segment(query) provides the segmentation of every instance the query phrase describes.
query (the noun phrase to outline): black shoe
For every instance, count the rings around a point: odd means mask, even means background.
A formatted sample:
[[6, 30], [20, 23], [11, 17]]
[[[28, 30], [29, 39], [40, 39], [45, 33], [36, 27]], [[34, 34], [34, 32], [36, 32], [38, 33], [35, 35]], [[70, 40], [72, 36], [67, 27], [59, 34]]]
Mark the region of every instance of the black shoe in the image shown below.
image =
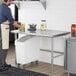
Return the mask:
[[6, 64], [3, 66], [10, 68], [11, 68], [11, 65]]
[[0, 73], [1, 72], [9, 70], [9, 68], [4, 66], [3, 65], [0, 69]]
[[11, 67], [11, 65], [6, 64], [0, 67], [0, 72], [6, 71], [10, 69]]

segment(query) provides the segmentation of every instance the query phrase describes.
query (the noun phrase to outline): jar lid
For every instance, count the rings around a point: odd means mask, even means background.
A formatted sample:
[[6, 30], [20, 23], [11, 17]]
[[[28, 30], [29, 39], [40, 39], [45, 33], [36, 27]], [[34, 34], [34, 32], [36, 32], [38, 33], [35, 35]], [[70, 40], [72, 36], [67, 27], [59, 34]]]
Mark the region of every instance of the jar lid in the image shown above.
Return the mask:
[[72, 26], [76, 26], [76, 24], [72, 24]]
[[46, 20], [41, 20], [42, 22], [46, 22]]

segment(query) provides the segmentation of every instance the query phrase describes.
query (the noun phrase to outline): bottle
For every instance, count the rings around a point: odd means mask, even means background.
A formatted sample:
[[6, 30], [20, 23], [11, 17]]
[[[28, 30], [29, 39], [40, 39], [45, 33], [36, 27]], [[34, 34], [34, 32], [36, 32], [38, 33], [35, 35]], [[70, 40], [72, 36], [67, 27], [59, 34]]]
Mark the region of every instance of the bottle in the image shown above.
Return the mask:
[[21, 28], [19, 29], [21, 32], [25, 32], [25, 24], [21, 24]]
[[41, 24], [40, 29], [43, 31], [45, 31], [47, 27], [46, 24], [46, 20], [41, 20]]
[[72, 37], [76, 37], [76, 24], [72, 24], [71, 29], [71, 35]]

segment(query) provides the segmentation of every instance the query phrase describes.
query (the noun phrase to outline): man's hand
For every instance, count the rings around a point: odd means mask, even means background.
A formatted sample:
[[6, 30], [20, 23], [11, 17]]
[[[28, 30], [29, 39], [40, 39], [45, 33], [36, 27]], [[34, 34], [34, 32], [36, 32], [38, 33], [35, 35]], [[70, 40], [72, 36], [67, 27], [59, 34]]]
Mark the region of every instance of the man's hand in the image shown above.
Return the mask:
[[19, 28], [21, 28], [21, 23], [18, 23], [17, 21], [13, 21], [15, 22], [13, 23], [14, 27]]
[[17, 23], [18, 25], [19, 30], [22, 26], [21, 23]]

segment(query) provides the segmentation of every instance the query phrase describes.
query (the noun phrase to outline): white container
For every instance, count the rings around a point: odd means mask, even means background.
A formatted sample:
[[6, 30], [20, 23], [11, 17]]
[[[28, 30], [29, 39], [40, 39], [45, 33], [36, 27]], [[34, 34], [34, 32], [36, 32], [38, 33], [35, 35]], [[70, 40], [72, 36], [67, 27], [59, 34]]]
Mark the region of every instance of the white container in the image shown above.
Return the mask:
[[16, 54], [16, 60], [18, 64], [22, 64], [23, 65], [29, 63], [33, 61], [39, 60], [39, 51], [40, 53], [39, 45], [40, 41], [39, 43], [39, 37], [32, 36], [26, 35], [28, 36], [24, 36], [15, 41], [15, 44], [16, 48], [15, 46]]

